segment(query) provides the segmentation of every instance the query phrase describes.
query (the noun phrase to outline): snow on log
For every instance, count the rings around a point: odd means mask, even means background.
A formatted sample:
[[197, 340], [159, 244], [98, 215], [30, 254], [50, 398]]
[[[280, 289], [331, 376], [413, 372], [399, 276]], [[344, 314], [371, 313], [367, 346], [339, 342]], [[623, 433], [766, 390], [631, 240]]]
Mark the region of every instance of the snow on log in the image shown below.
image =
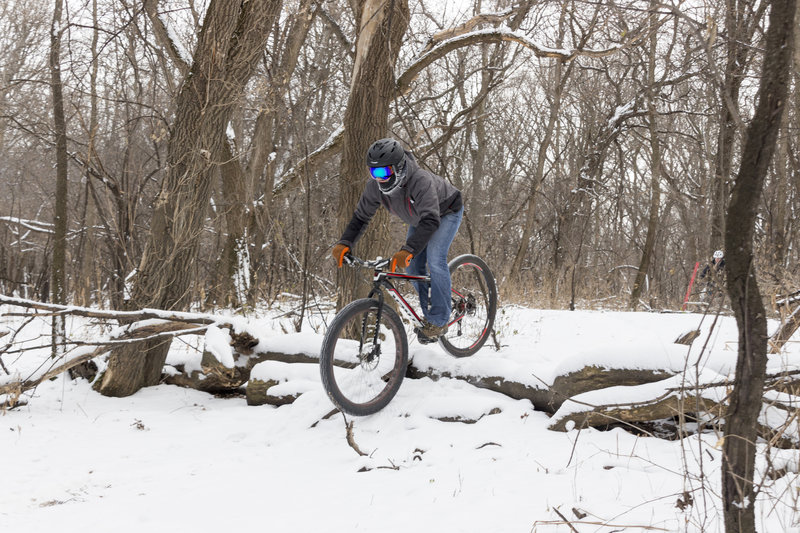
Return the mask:
[[251, 379], [252, 369], [262, 362], [269, 361], [280, 362], [286, 364], [307, 364], [312, 363], [317, 366], [319, 358], [305, 353], [288, 353], [271, 351], [254, 353], [250, 355], [244, 355], [234, 351], [235, 365], [231, 368], [225, 366], [208, 351], [204, 351], [201, 360], [201, 369], [193, 368], [182, 365], [174, 365], [174, 370], [167, 373], [164, 379], [165, 383], [191, 388], [210, 393], [223, 393], [237, 391]]
[[429, 378], [433, 380], [444, 378], [459, 380], [479, 388], [497, 392], [516, 400], [529, 400], [537, 410], [552, 412], [553, 393], [548, 389], [517, 381], [511, 378], [494, 375], [485, 376], [477, 374], [464, 373], [442, 370], [426, 366], [416, 366], [412, 360], [407, 371], [407, 377], [415, 379]]
[[[290, 335], [264, 340], [258, 338], [258, 331], [241, 317], [147, 309], [132, 311], [105, 310], [78, 306], [60, 305], [0, 295], [0, 304], [33, 310], [15, 331], [5, 327], [0, 328], [0, 336], [12, 338], [0, 350], [0, 356], [12, 347], [18, 333], [35, 317], [48, 317], [55, 314], [90, 318], [108, 326], [107, 333], [90, 339], [69, 338], [65, 340], [66, 351], [62, 357], [48, 360], [36, 370], [26, 375], [6, 371], [0, 358], [0, 366], [5, 375], [0, 374], [0, 405], [13, 406], [19, 402], [21, 394], [36, 387], [40, 383], [79, 366], [105, 354], [114, 346], [158, 339], [169, 340], [180, 335], [205, 335], [205, 348], [200, 361], [171, 363], [166, 368], [165, 382], [209, 392], [228, 392], [238, 390], [249, 378], [250, 369], [259, 362], [270, 358], [290, 362], [317, 362], [318, 345], [297, 339]], [[29, 348], [32, 353], [45, 349], [49, 350], [48, 344]]]
[[[682, 415], [694, 418], [706, 418], [721, 422], [726, 414], [729, 385], [725, 383], [726, 378], [712, 371], [705, 370], [700, 373], [699, 384], [690, 383], [685, 376], [677, 375], [655, 383], [633, 386], [623, 386], [589, 392], [578, 395], [565, 402], [552, 418], [549, 429], [556, 431], [567, 431], [589, 427], [601, 427], [617, 423], [637, 423], [667, 419]], [[793, 449], [800, 447], [800, 432], [797, 427], [797, 414], [800, 407], [800, 397], [786, 393], [769, 390], [765, 392], [758, 426], [759, 436], [776, 448]]]
[[164, 378], [166, 383], [213, 393], [225, 393], [237, 391], [251, 379], [251, 372], [257, 365], [265, 361], [274, 361], [289, 364], [293, 363], [317, 365], [319, 346], [302, 335], [286, 335], [264, 339], [259, 339], [254, 336], [255, 331], [250, 332], [245, 328], [240, 328], [238, 332], [234, 331], [228, 336], [222, 331], [212, 331], [211, 335], [206, 334], [205, 347], [199, 365], [194, 361], [189, 360], [171, 363], [171, 367]]
[[551, 402], [553, 407], [550, 413], [558, 410], [566, 400], [582, 393], [621, 386], [634, 386], [661, 381], [674, 375], [674, 373], [667, 370], [626, 368], [607, 368], [591, 365], [577, 371], [557, 376], [550, 388], [553, 394]]
[[716, 386], [704, 388], [703, 383], [713, 383], [722, 380], [720, 375], [710, 370], [702, 370], [701, 374], [700, 386], [694, 386], [681, 374], [657, 382], [631, 386], [619, 386], [582, 393], [567, 400], [553, 416], [549, 429], [557, 431], [567, 431], [576, 428], [605, 426], [617, 422], [637, 422], [659, 420], [673, 417], [683, 413], [707, 413], [716, 417], [722, 415], [722, 407], [727, 393], [726, 386]]
[[663, 380], [673, 374], [666, 371], [633, 369], [602, 368], [594, 366], [589, 366], [577, 371], [556, 377], [552, 385], [548, 387], [543, 384], [536, 386], [518, 381], [508, 376], [494, 375], [484, 376], [465, 372], [445, 371], [429, 367], [418, 368], [412, 361], [407, 373], [408, 377], [415, 379], [426, 377], [435, 380], [442, 378], [450, 378], [464, 381], [476, 387], [498, 392], [517, 400], [529, 400], [537, 410], [552, 413], [556, 412], [565, 401], [574, 395], [589, 391], [624, 385], [637, 385]]
[[262, 405], [266, 404], [278, 406], [292, 403], [302, 394], [309, 391], [320, 389], [319, 366], [315, 363], [291, 363], [276, 361], [264, 361], [253, 367], [246, 389], [247, 405]]
[[761, 427], [760, 435], [769, 442], [772, 447], [788, 449], [795, 449], [800, 448], [800, 430], [797, 423], [797, 417], [800, 410], [800, 397], [792, 394], [770, 390], [765, 392], [763, 408], [759, 420]]
[[435, 380], [444, 377], [462, 380], [475, 386], [504, 394], [512, 398], [528, 400], [539, 410], [550, 413], [555, 413], [568, 398], [587, 391], [625, 385], [638, 385], [660, 381], [674, 375], [683, 368], [686, 354], [685, 347], [674, 345], [665, 345], [654, 351], [652, 345], [633, 343], [623, 346], [598, 343], [590, 349], [562, 359], [548, 375], [535, 375], [539, 366], [535, 359], [521, 357], [512, 359], [501, 353], [484, 350], [470, 358], [457, 359], [440, 352], [428, 349], [419, 350], [413, 354], [407, 376], [414, 378], [428, 377]]

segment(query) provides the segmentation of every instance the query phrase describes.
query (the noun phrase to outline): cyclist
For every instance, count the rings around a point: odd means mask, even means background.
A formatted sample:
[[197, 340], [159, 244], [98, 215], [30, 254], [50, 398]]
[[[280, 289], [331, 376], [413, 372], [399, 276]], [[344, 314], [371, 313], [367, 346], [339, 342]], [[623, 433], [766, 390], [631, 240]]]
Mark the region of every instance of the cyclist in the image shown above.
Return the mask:
[[713, 254], [711, 261], [705, 266], [700, 275], [700, 279], [705, 279], [707, 275], [708, 278], [704, 292], [704, 299], [709, 300], [714, 297], [717, 281], [721, 282], [724, 272], [725, 261], [724, 258], [724, 254], [722, 250], [716, 250]]
[[366, 162], [370, 175], [350, 222], [332, 251], [338, 267], [342, 266], [344, 256], [355, 244], [378, 209], [382, 205], [409, 225], [405, 243], [393, 256], [390, 263], [391, 272], [404, 267], [411, 275], [425, 275], [430, 270], [430, 296], [427, 290], [428, 284], [415, 284], [424, 316], [422, 335], [432, 340], [446, 333], [451, 310], [451, 281], [447, 261], [448, 251], [462, 220], [463, 208], [461, 192], [441, 177], [420, 168], [412, 154], [404, 150], [397, 140], [386, 138], [374, 142], [367, 151]]

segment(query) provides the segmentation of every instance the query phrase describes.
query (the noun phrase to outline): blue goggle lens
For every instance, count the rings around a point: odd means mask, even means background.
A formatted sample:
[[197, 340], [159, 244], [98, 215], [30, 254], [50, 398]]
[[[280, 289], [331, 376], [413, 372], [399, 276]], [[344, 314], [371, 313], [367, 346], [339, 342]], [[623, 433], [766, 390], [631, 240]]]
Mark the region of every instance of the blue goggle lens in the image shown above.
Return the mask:
[[370, 172], [371, 176], [375, 179], [381, 180], [385, 180], [389, 178], [393, 173], [391, 166], [385, 166], [381, 167], [370, 167]]

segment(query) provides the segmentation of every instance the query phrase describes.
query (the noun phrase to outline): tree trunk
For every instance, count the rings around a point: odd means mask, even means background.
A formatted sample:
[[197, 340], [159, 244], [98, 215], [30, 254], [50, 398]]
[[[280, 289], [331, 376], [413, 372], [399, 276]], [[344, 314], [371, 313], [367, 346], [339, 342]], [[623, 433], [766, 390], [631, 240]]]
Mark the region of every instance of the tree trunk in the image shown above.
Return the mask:
[[[265, 264], [260, 258], [264, 244], [268, 242], [276, 167], [274, 154], [279, 152], [279, 141], [286, 115], [284, 98], [315, 14], [312, 0], [302, 0], [295, 14], [280, 56], [280, 61], [271, 72], [270, 83], [266, 89], [263, 102], [263, 108], [257, 118], [251, 146], [251, 157], [245, 170], [245, 178], [250, 186], [255, 187], [260, 184], [261, 200], [251, 212], [247, 228], [249, 235], [248, 240], [252, 246], [252, 286], [255, 290], [259, 271], [255, 266]], [[256, 294], [251, 290], [247, 298], [253, 302]]]
[[[640, 114], [640, 100], [637, 98], [627, 104], [617, 107], [610, 113], [610, 118], [601, 125], [598, 132], [593, 134], [580, 156], [577, 166], [577, 187], [571, 192], [567, 212], [571, 213], [569, 217], [565, 217], [559, 226], [559, 238], [563, 241], [554, 248], [554, 262], [555, 272], [569, 271], [571, 290], [570, 310], [575, 310], [577, 285], [579, 281], [577, 271], [592, 221], [592, 214], [597, 194], [596, 187], [602, 175], [602, 169], [609, 147], [619, 135], [622, 127], [627, 120]], [[563, 266], [568, 259], [572, 263], [567, 267]]]
[[655, 67], [658, 37], [656, 7], [655, 3], [651, 0], [650, 26], [651, 30], [648, 59], [648, 114], [649, 138], [651, 149], [651, 163], [650, 167], [651, 175], [649, 215], [645, 243], [640, 263], [631, 294], [629, 305], [631, 309], [635, 309], [643, 290], [653, 254], [658, 227], [661, 192], [660, 183], [662, 166], [661, 149], [658, 136], [657, 123], [657, 114], [655, 104]]
[[788, 207], [790, 163], [789, 153], [791, 149], [790, 142], [791, 130], [789, 126], [789, 113], [785, 113], [783, 119], [777, 144], [777, 152], [775, 161], [772, 194], [768, 200], [767, 249], [767, 259], [775, 274], [779, 275], [780, 270], [786, 267], [788, 250], [787, 245], [789, 229], [787, 222], [790, 218], [787, 214]]
[[[395, 95], [394, 67], [399, 54], [401, 42], [409, 21], [409, 12], [407, 0], [396, 0], [389, 2], [378, 0], [361, 0], [355, 3], [357, 35], [356, 55], [348, 102], [344, 117], [344, 132], [340, 176], [339, 227], [344, 228], [350, 220], [368, 177], [365, 161], [366, 152], [372, 142], [388, 136], [388, 120], [389, 106]], [[384, 209], [380, 209], [358, 245], [358, 254], [365, 257], [391, 254], [404, 243], [389, 243], [387, 225], [388, 217]], [[350, 269], [339, 269], [337, 308], [342, 307], [365, 292], [359, 283], [360, 277]]]
[[[95, 210], [90, 199], [90, 184], [92, 179], [91, 172], [87, 169], [84, 174], [85, 184], [83, 195], [83, 209], [79, 226], [83, 231], [79, 246], [76, 252], [78, 279], [73, 288], [77, 305], [88, 306], [92, 304], [92, 275], [95, 263], [95, 254], [86, 251], [96, 243], [95, 227]], [[90, 94], [90, 106], [88, 130], [88, 144], [86, 154], [86, 162], [91, 166], [95, 153], [95, 145], [99, 119], [98, 114], [98, 98], [97, 85], [99, 66], [98, 52], [99, 34], [99, 28], [97, 0], [92, 0], [92, 17], [93, 23], [91, 47]]]
[[[51, 299], [54, 304], [66, 304], [66, 250], [68, 174], [67, 134], [62, 81], [60, 67], [60, 53], [61, 45], [63, 0], [55, 0], [51, 31], [51, 42], [49, 57], [50, 68], [56, 155], [56, 181], [54, 211], [54, 228], [51, 273]], [[58, 356], [59, 347], [65, 337], [65, 316], [55, 314], [52, 319], [53, 357]]]
[[734, 186], [728, 211], [725, 244], [727, 251], [727, 289], [739, 331], [738, 354], [734, 385], [730, 398], [730, 410], [726, 418], [723, 452], [722, 475], [725, 528], [728, 533], [755, 532], [755, 488], [753, 484], [755, 459], [756, 425], [760, 411], [767, 359], [767, 334], [766, 315], [756, 278], [753, 251], [754, 224], [766, 174], [773, 154], [785, 104], [789, 79], [796, 5], [796, 0], [779, 0], [772, 2], [763, 69], [756, 112], [748, 128], [740, 169]]
[[213, 288], [215, 300], [219, 305], [232, 305], [236, 307], [245, 304], [250, 290], [251, 270], [249, 239], [247, 232], [247, 223], [250, 216], [253, 194], [253, 183], [249, 181], [248, 176], [244, 171], [238, 154], [235, 154], [230, 141], [226, 139], [222, 144], [221, 184], [223, 200], [222, 209], [225, 220], [226, 236], [218, 262], [218, 271], [217, 282]]
[[[531, 179], [531, 185], [525, 211], [525, 217], [521, 239], [513, 260], [504, 270], [504, 276], [518, 276], [527, 257], [531, 239], [535, 228], [537, 195], [544, 180], [546, 158], [553, 142], [557, 120], [561, 112], [561, 104], [563, 92], [575, 64], [571, 62], [565, 72], [564, 63], [559, 61], [553, 66], [553, 93], [550, 99], [549, 116], [543, 139], [539, 146], [535, 171]], [[559, 30], [555, 47], [562, 48], [565, 34], [565, 21], [567, 14], [567, 4], [564, 4], [559, 23]]]
[[738, 101], [741, 87], [752, 48], [750, 44], [765, 10], [763, 6], [754, 11], [754, 2], [750, 0], [726, 0], [725, 31], [727, 37], [726, 50], [726, 61], [723, 84], [721, 93], [720, 118], [717, 149], [712, 188], [710, 250], [722, 249], [722, 244], [726, 231], [725, 212], [730, 192], [730, 179], [735, 139], [740, 122]]
[[[253, 0], [243, 3], [237, 0], [211, 0], [200, 34], [191, 69], [178, 95], [175, 121], [169, 140], [166, 176], [156, 200], [149, 237], [133, 284], [132, 306], [168, 309], [186, 309], [191, 302], [190, 287], [211, 191], [216, 168], [223, 163], [220, 159], [228, 121], [264, 49], [280, 5], [278, 0]], [[98, 388], [104, 395], [127, 396], [146, 386], [158, 384], [170, 342], [155, 341], [146, 347], [124, 348], [114, 351]]]

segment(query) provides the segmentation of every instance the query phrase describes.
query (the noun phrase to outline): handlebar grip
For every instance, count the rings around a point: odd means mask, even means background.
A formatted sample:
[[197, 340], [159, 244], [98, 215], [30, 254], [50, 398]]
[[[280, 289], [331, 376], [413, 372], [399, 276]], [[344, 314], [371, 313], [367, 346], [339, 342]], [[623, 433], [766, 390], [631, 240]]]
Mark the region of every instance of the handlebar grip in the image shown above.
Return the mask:
[[379, 269], [379, 270], [384, 269], [389, 265], [390, 259], [377, 258], [377, 259], [370, 261], [363, 260], [353, 255], [349, 252], [346, 252], [342, 257], [343, 263], [355, 268], [356, 267], [361, 267]]

